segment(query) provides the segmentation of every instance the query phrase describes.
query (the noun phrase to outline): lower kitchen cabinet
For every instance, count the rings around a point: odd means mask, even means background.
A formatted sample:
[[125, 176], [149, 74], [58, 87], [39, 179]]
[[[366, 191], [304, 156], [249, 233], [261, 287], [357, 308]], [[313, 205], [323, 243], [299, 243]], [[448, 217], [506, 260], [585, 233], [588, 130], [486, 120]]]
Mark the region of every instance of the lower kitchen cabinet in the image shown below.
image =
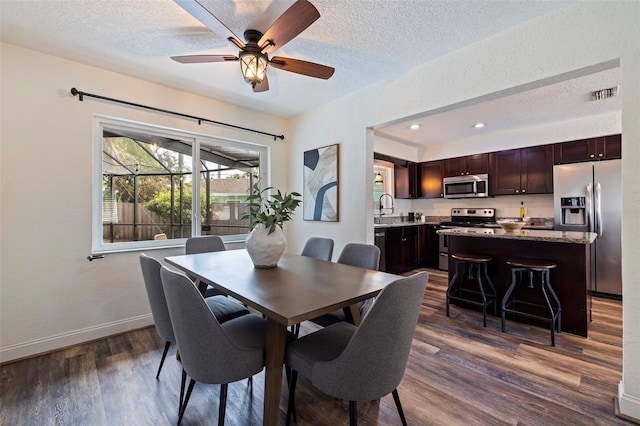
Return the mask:
[[420, 240], [423, 241], [425, 256], [424, 262], [421, 264], [427, 267], [437, 269], [439, 268], [439, 235], [435, 232], [439, 229], [439, 225], [426, 225], [421, 228], [425, 228], [425, 240]]
[[392, 273], [400, 273], [418, 267], [418, 251], [419, 229], [423, 226], [404, 226], [402, 227], [392, 227], [387, 229], [386, 235], [385, 254], [386, 271]]

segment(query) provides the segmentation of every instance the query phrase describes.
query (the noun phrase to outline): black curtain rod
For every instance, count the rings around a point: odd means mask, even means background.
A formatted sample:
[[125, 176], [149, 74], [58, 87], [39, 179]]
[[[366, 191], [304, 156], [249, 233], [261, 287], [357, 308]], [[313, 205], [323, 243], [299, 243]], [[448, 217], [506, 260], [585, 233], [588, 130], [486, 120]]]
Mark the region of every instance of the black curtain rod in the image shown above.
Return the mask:
[[81, 102], [85, 96], [94, 98], [118, 103], [149, 110], [162, 113], [170, 114], [184, 118], [196, 120], [200, 126], [204, 121], [212, 124], [220, 125], [237, 129], [261, 134], [273, 137], [274, 141], [278, 139], [284, 140], [284, 135], [278, 135], [260, 131], [235, 125], [216, 121], [172, 111], [144, 105], [122, 100], [107, 97], [80, 91], [73, 87], [70, 92], [74, 96], [78, 96]]

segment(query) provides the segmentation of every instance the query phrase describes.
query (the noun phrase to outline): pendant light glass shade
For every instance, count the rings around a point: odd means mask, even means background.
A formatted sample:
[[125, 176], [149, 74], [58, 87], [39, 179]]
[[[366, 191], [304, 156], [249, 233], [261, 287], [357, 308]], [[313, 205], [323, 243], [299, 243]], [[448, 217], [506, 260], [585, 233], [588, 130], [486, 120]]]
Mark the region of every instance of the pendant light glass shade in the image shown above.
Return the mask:
[[242, 74], [246, 82], [250, 83], [254, 88], [256, 84], [260, 84], [264, 79], [266, 75], [266, 70], [268, 63], [266, 55], [259, 53], [244, 52], [240, 54], [240, 65]]
[[375, 183], [383, 183], [383, 177], [381, 173], [379, 172], [378, 171], [375, 177]]

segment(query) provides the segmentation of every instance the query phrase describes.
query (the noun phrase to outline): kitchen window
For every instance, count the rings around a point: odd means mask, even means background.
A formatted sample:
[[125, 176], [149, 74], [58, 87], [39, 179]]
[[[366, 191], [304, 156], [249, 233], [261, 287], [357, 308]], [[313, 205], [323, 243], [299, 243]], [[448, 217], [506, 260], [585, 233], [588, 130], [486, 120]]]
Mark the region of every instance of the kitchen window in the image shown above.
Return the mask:
[[225, 241], [243, 240], [249, 231], [249, 221], [241, 218], [246, 212], [246, 198], [257, 182], [265, 182], [268, 147], [151, 125], [97, 116], [95, 123], [93, 238], [92, 249], [94, 253], [135, 250], [183, 245], [187, 238], [200, 235], [221, 235]]
[[[379, 214], [380, 208], [380, 197], [385, 193], [391, 194], [393, 197], [394, 179], [394, 171], [393, 164], [379, 160], [375, 160], [373, 170], [373, 206], [374, 214]], [[386, 204], [382, 207], [389, 208], [392, 206], [390, 205], [385, 205], [391, 202], [387, 197], [382, 201]]]

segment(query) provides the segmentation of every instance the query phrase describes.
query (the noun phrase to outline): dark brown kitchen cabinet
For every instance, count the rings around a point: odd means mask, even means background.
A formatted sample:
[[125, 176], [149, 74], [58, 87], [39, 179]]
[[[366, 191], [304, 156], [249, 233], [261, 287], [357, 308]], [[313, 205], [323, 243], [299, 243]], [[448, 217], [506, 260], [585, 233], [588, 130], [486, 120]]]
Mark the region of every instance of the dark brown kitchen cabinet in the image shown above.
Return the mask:
[[460, 157], [450, 158], [444, 160], [444, 176], [449, 177], [465, 175], [486, 174], [489, 172], [489, 153], [484, 153], [482, 154], [477, 154]]
[[420, 163], [420, 198], [443, 198], [444, 195], [443, 190], [444, 164], [443, 160], [424, 162]]
[[490, 179], [491, 195], [539, 194], [553, 193], [553, 147], [549, 145], [538, 146], [495, 152], [490, 154]]
[[395, 198], [402, 199], [409, 199], [418, 198], [419, 194], [418, 193], [419, 167], [413, 162], [407, 161], [406, 166], [394, 164], [394, 174]]
[[439, 236], [436, 232], [439, 227], [438, 225], [430, 225], [432, 224], [421, 227], [425, 230], [426, 237], [424, 249], [425, 254], [423, 263], [420, 264], [430, 268], [438, 269], [439, 257]]
[[418, 263], [418, 248], [419, 224], [413, 226], [391, 227], [387, 229], [386, 236], [385, 252], [386, 256], [386, 271], [392, 273], [400, 273], [417, 267]]
[[558, 143], [554, 144], [554, 158], [555, 164], [561, 164], [601, 160], [616, 159], [621, 158], [621, 134], [611, 135]]

